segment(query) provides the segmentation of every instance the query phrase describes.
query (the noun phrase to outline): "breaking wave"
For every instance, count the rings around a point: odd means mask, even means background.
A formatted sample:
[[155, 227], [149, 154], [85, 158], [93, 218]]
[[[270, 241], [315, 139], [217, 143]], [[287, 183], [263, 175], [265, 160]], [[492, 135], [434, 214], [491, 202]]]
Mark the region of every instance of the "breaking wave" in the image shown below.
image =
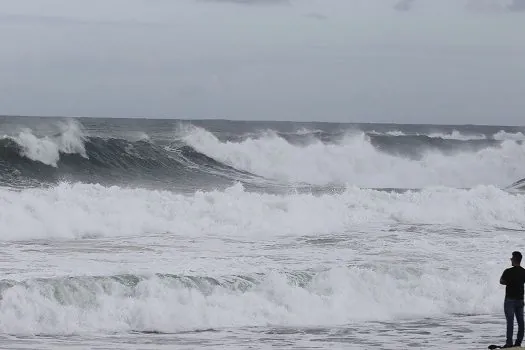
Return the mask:
[[456, 313], [485, 313], [499, 310], [500, 304], [496, 286], [486, 281], [496, 278], [499, 271], [481, 271], [469, 279], [467, 288], [461, 268], [446, 271], [422, 265], [419, 269], [410, 269], [403, 265], [382, 268], [344, 267], [316, 272], [274, 272], [263, 274], [214, 277], [155, 274], [150, 276], [122, 275], [43, 278], [20, 281], [0, 280], [1, 300], [0, 332], [14, 334], [72, 334], [95, 332], [168, 332], [250, 326], [292, 326], [342, 325], [357, 321], [389, 320], [406, 317], [422, 317]]
[[192, 194], [183, 194], [167, 191], [122, 188], [83, 184], [61, 184], [52, 188], [13, 190], [0, 188], [0, 223], [1, 241], [35, 239], [72, 239], [96, 237], [141, 236], [160, 233], [181, 234], [188, 237], [201, 236], [203, 232], [213, 236], [258, 237], [272, 237], [280, 235], [320, 235], [346, 231], [359, 225], [364, 226], [409, 224], [447, 225], [453, 227], [466, 227], [475, 229], [502, 228], [521, 230], [525, 228], [525, 196], [507, 192], [492, 186], [482, 186], [467, 190], [444, 188], [430, 188], [419, 191], [396, 192], [362, 189], [351, 187], [340, 193], [328, 193], [317, 195], [303, 193], [280, 195], [248, 192], [239, 184], [222, 191], [198, 191]]
[[16, 187], [37, 186], [44, 184], [54, 185], [63, 181], [117, 185], [136, 185], [143, 187], [186, 189], [224, 187], [239, 181], [248, 186], [262, 186], [273, 184], [300, 186], [355, 186], [371, 188], [420, 188], [439, 185], [464, 188], [480, 185], [494, 185], [502, 187], [514, 182], [525, 174], [525, 149], [522, 132], [510, 133], [501, 131], [491, 135], [481, 134], [462, 134], [455, 130], [448, 133], [430, 133], [347, 129], [322, 130], [315, 128], [286, 131], [269, 129], [241, 132], [230, 130], [216, 132], [190, 124], [182, 124], [167, 137], [160, 139], [143, 130], [130, 131], [120, 135], [102, 135], [102, 130], [86, 132], [81, 123], [74, 120], [60, 124], [59, 131], [50, 135], [38, 135], [28, 127], [3, 136], [0, 140], [0, 185]]
[[439, 185], [455, 187], [471, 187], [482, 184], [489, 185], [506, 186], [525, 174], [525, 146], [522, 142], [513, 140], [451, 140], [418, 135], [370, 135], [364, 132], [346, 132], [328, 142], [324, 142], [310, 135], [308, 141], [298, 145], [275, 133], [271, 132], [237, 141], [224, 141], [205, 129], [192, 127], [185, 131], [183, 141], [197, 150], [223, 163], [267, 178], [294, 183], [303, 182], [316, 185], [337, 184], [347, 184], [371, 188], [422, 188], [428, 186]]

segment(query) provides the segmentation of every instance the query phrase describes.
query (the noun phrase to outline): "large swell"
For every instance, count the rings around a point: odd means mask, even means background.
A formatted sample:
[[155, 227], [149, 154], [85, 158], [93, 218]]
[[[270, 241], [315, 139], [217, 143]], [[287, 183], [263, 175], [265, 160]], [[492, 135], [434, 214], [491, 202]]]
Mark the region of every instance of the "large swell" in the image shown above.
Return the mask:
[[4, 131], [4, 136], [0, 140], [0, 184], [6, 186], [29, 186], [67, 181], [113, 185], [136, 185], [160, 188], [204, 188], [222, 185], [229, 186], [236, 182], [260, 186], [266, 184], [328, 186], [353, 186], [373, 188], [420, 188], [439, 185], [464, 188], [480, 185], [506, 186], [525, 176], [525, 149], [523, 133], [499, 131], [482, 134], [462, 133], [456, 130], [448, 132], [404, 132], [393, 129], [379, 132], [344, 125], [332, 130], [304, 127], [290, 131], [279, 130], [279, 126], [252, 129], [241, 132], [234, 130], [213, 130], [204, 123], [175, 123], [161, 133], [146, 129], [130, 133], [111, 132], [111, 128], [103, 129], [85, 128], [77, 119], [59, 123], [49, 119], [48, 124], [56, 124], [55, 132], [46, 135], [27, 127]]
[[427, 136], [423, 135], [385, 134], [380, 135], [352, 130], [338, 134], [329, 141], [323, 141], [311, 134], [307, 134], [295, 142], [290, 142], [287, 138], [272, 131], [237, 141], [224, 141], [202, 128], [190, 128], [183, 138], [185, 142], [199, 151], [236, 168], [269, 178], [285, 182], [298, 183], [304, 182], [317, 185], [342, 184], [373, 188], [421, 188], [427, 186], [439, 185], [455, 187], [470, 187], [481, 184], [507, 185], [523, 177], [525, 173], [525, 146], [517, 134], [507, 135], [499, 134], [490, 139], [449, 139], [444, 135]]
[[71, 120], [67, 123], [60, 123], [60, 131], [50, 136], [38, 136], [30, 129], [26, 128], [11, 135], [5, 135], [0, 141], [0, 171], [2, 175], [0, 184], [16, 187], [39, 184], [54, 184], [66, 181], [74, 182], [99, 183], [110, 185], [124, 185], [133, 184], [145, 186], [162, 187], [171, 185], [179, 189], [190, 189], [210, 184], [230, 183], [234, 180], [241, 180], [251, 175], [232, 168], [196, 151], [190, 146], [178, 143], [153, 143], [144, 132], [143, 137], [133, 139], [117, 136], [109, 136], [87, 135], [80, 123]]
[[275, 326], [295, 327], [299, 326], [338, 325], [361, 321], [391, 320], [403, 317], [420, 317], [459, 313], [491, 313], [500, 308], [495, 286], [484, 284], [485, 277], [496, 278], [497, 271], [486, 271], [470, 279], [466, 287], [463, 275], [454, 270], [444, 271], [430, 267], [408, 270], [400, 266], [393, 266], [382, 269], [352, 267], [331, 269], [318, 272], [298, 272], [224, 276], [218, 277], [156, 274], [152, 276], [125, 275], [69, 277], [18, 281], [0, 280], [2, 295], [0, 303], [0, 331], [4, 333], [52, 335], [99, 332], [178, 332], [186, 330], [216, 330], [234, 327]]

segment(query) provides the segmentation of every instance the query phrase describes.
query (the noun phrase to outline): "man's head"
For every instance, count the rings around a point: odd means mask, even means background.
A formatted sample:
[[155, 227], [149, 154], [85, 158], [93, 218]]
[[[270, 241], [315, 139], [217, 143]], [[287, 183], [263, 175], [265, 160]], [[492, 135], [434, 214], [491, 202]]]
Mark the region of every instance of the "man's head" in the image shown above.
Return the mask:
[[512, 251], [512, 256], [511, 261], [513, 266], [519, 266], [521, 262], [522, 258], [522, 254], [518, 251], [514, 251], [513, 253]]

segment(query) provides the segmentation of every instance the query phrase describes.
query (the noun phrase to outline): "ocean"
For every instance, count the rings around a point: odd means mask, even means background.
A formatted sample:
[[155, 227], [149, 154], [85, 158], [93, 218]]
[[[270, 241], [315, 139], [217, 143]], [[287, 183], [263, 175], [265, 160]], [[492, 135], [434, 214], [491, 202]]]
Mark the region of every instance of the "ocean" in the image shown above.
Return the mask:
[[181, 120], [0, 117], [0, 349], [432, 349], [486, 349], [490, 343], [504, 344], [503, 286], [498, 283], [513, 250], [525, 251], [525, 185], [516, 182], [525, 177], [525, 127], [271, 122], [212, 120]]

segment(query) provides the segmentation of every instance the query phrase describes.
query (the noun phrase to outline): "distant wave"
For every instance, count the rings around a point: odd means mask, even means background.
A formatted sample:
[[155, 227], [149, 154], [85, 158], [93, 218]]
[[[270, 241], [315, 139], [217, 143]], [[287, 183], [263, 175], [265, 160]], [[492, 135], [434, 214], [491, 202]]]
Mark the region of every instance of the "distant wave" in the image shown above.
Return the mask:
[[329, 141], [304, 133], [300, 135], [292, 134], [285, 136], [280, 133], [269, 131], [231, 141], [221, 139], [204, 128], [189, 126], [181, 132], [183, 142], [224, 164], [267, 178], [289, 183], [306, 183], [318, 185], [337, 184], [347, 184], [371, 188], [422, 188], [426, 186], [437, 185], [456, 187], [470, 187], [480, 184], [508, 185], [525, 174], [525, 146], [522, 141], [485, 139], [464, 140], [437, 138], [424, 135], [400, 135], [370, 134], [360, 131], [345, 131], [333, 136]]
[[447, 133], [439, 132], [420, 133], [420, 132], [411, 133], [407, 133], [402, 131], [396, 131], [378, 132], [373, 130], [368, 132], [371, 135], [398, 136], [426, 136], [430, 138], [440, 139], [459, 140], [467, 141], [472, 140], [498, 140], [502, 141], [507, 140], [518, 140], [525, 141], [525, 134], [521, 132], [511, 132], [499, 131], [493, 134], [489, 135], [484, 134], [480, 133], [463, 133], [457, 130], [453, 130]]
[[198, 152], [190, 146], [176, 143], [169, 146], [158, 145], [149, 141], [145, 135], [136, 135], [136, 141], [117, 138], [103, 138], [95, 136], [86, 136], [78, 131], [61, 133], [51, 137], [37, 137], [28, 129], [14, 136], [4, 136], [0, 141], [0, 173], [2, 177], [0, 185], [9, 186], [22, 186], [70, 181], [79, 181], [88, 183], [121, 184], [137, 182], [141, 184], [154, 184], [158, 182], [164, 185], [171, 184], [181, 187], [202, 184], [230, 183], [234, 180], [240, 181], [254, 176], [244, 171], [235, 169]]
[[519, 191], [524, 191], [525, 193], [525, 178], [523, 178], [513, 183], [505, 188], [506, 190]]
[[46, 135], [39, 135], [27, 128], [4, 134], [0, 139], [0, 185], [14, 187], [52, 185], [63, 181], [180, 189], [211, 188], [229, 186], [236, 182], [256, 188], [267, 186], [343, 186], [352, 185], [371, 188], [421, 188], [434, 185], [457, 187], [471, 187], [481, 184], [508, 185], [525, 175], [525, 148], [522, 132], [510, 133], [501, 131], [491, 135], [475, 133], [464, 134], [454, 130], [449, 133], [430, 132], [426, 134], [420, 132], [363, 130], [338, 128], [329, 130], [302, 128], [286, 131], [268, 128], [246, 131], [227, 129], [216, 132], [188, 123], [182, 123], [173, 132], [170, 138], [159, 140], [152, 130], [124, 130], [118, 135], [107, 132], [102, 126], [88, 134], [77, 120], [60, 124], [59, 131]]
[[370, 135], [370, 141], [377, 149], [387, 153], [402, 156], [408, 156], [414, 159], [421, 159], [430, 151], [437, 150], [444, 154], [453, 155], [462, 152], [477, 152], [487, 148], [501, 146], [503, 141], [488, 139], [454, 139], [444, 138], [440, 136], [414, 135]]

